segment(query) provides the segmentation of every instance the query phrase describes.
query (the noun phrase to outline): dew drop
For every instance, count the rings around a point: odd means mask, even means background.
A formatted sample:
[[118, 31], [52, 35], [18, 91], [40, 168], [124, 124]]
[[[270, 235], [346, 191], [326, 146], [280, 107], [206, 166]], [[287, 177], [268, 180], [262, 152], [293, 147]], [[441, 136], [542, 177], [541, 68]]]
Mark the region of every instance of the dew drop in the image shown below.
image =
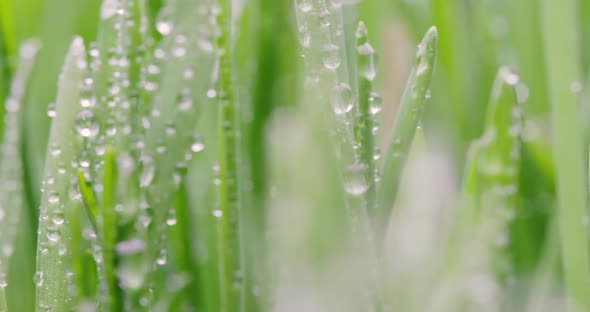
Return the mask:
[[94, 137], [98, 134], [99, 130], [99, 125], [92, 111], [88, 109], [84, 109], [77, 114], [75, 122], [75, 128], [79, 135], [83, 137], [89, 138], [90, 137]]
[[376, 70], [374, 56], [375, 50], [369, 42], [365, 42], [365, 43], [358, 46], [357, 49], [358, 54], [363, 57], [359, 61], [359, 71], [361, 75], [370, 81], [374, 80], [376, 76]]
[[160, 250], [160, 253], [157, 259], [156, 258], [156, 263], [161, 266], [166, 264], [167, 262], [167, 253], [165, 249], [161, 249], [163, 250]]
[[369, 188], [369, 184], [367, 182], [365, 178], [365, 174], [368, 167], [364, 164], [360, 163], [356, 163], [347, 167], [347, 177], [345, 185], [345, 189], [348, 194], [355, 196], [359, 196], [367, 192]]
[[44, 281], [44, 276], [43, 272], [37, 271], [34, 275], [33, 280], [35, 284], [37, 287], [41, 287], [43, 285]]
[[328, 70], [335, 71], [341, 64], [341, 60], [339, 54], [339, 48], [337, 45], [333, 44], [327, 44], [322, 50], [324, 67], [325, 66]]
[[354, 94], [350, 86], [346, 83], [341, 83], [332, 89], [331, 100], [332, 107], [334, 111], [337, 115], [342, 115], [351, 111], [353, 107], [354, 103]]
[[223, 216], [223, 212], [219, 209], [215, 209], [214, 211], [213, 209], [213, 216], [217, 218], [219, 218]]
[[57, 113], [56, 112], [56, 104], [53, 102], [52, 102], [48, 104], [48, 109], [47, 113], [50, 118], [52, 118], [56, 117]]
[[383, 101], [381, 97], [378, 93], [374, 92], [372, 92], [369, 99], [370, 109], [370, 113], [374, 115], [378, 113], [382, 110]]
[[154, 164], [152, 159], [148, 156], [149, 157], [143, 157], [142, 162], [143, 167], [141, 172], [140, 179], [140, 187], [144, 188], [149, 186], [153, 182], [155, 175], [155, 164]]
[[297, 1], [297, 6], [299, 10], [303, 13], [306, 13], [311, 11], [313, 7], [312, 2], [311, 0], [301, 0]]
[[8, 284], [7, 281], [6, 273], [0, 273], [0, 288], [6, 288]]
[[47, 199], [50, 204], [56, 204], [60, 202], [60, 196], [57, 192], [53, 192], [49, 194]]
[[56, 242], [60, 240], [61, 239], [61, 235], [60, 233], [56, 231], [57, 232], [50, 232], [46, 234], [47, 239], [52, 242]]

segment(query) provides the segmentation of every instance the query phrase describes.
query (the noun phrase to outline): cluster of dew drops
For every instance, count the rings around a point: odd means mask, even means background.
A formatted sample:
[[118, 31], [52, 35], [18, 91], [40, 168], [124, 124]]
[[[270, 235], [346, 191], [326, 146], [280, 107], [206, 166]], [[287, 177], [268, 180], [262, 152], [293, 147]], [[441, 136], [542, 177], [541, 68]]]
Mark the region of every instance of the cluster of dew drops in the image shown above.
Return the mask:
[[[173, 16], [168, 8], [163, 8], [158, 16], [155, 26], [156, 30], [165, 38], [173, 35], [171, 49], [153, 48], [153, 55], [148, 55], [152, 42], [143, 42], [137, 49], [136, 56], [129, 55], [129, 47], [123, 31], [118, 31], [115, 45], [107, 50], [107, 57], [101, 57], [102, 52], [95, 42], [89, 44], [89, 69], [80, 86], [80, 109], [75, 118], [73, 133], [79, 136], [84, 145], [81, 155], [77, 155], [70, 165], [74, 168], [81, 168], [87, 180], [92, 180], [91, 172], [100, 172], [102, 162], [96, 160], [105, 154], [107, 144], [123, 138], [129, 142], [130, 151], [123, 151], [117, 158], [119, 172], [125, 174], [138, 169], [136, 164], [141, 164], [140, 187], [145, 188], [151, 185], [154, 179], [156, 163], [144, 148], [143, 133], [151, 127], [152, 121], [161, 115], [157, 109], [144, 108], [148, 103], [141, 103], [141, 91], [154, 96], [158, 90], [161, 71], [161, 64], [169, 55], [180, 59], [186, 57], [190, 48], [188, 38], [180, 32], [174, 32]], [[45, 234], [46, 240], [41, 241], [40, 252], [47, 252], [47, 244], [57, 245], [58, 255], [64, 255], [67, 251], [65, 242], [61, 239], [60, 228], [64, 223], [63, 202], [58, 192], [51, 191], [46, 197], [49, 205], [53, 207], [42, 218], [50, 219]], [[200, 14], [207, 16], [207, 26], [198, 32], [196, 42], [197, 48], [207, 53], [215, 52], [215, 46], [213, 42], [216, 26], [216, 17], [219, 13], [219, 7], [209, 3], [198, 8]], [[179, 169], [184, 168], [191, 159], [192, 154], [202, 152], [205, 148], [202, 136], [196, 132], [192, 134], [193, 140], [190, 144], [183, 160], [175, 165]], [[120, 16], [114, 26], [118, 30], [135, 27], [131, 14], [132, 9], [124, 6], [115, 9], [106, 15], [116, 14]], [[106, 93], [97, 96], [96, 73], [107, 64], [112, 70], [112, 75], [107, 79]], [[177, 111], [187, 111], [193, 108], [192, 90], [181, 89], [176, 105]], [[96, 242], [96, 233], [86, 228], [82, 236], [93, 243], [93, 255], [98, 264], [102, 261], [102, 250]], [[116, 247], [117, 252], [124, 254], [142, 249], [135, 237], [128, 241], [119, 242]], [[128, 75], [132, 57], [136, 57], [135, 61], [141, 65], [138, 83], [133, 86]], [[37, 271], [33, 277], [36, 287], [42, 287], [45, 279], [43, 271]], [[175, 211], [171, 208], [165, 221], [166, 226], [174, 226], [176, 222]], [[190, 66], [182, 71], [182, 77], [188, 81], [194, 78], [194, 71]], [[46, 114], [52, 119], [56, 117], [58, 112], [55, 103], [50, 103]], [[57, 159], [62, 153], [60, 146], [49, 146], [49, 154]], [[49, 176], [42, 180], [42, 191], [55, 183], [55, 177]], [[163, 247], [156, 261], [158, 265], [166, 265], [166, 251]], [[98, 180], [91, 184], [95, 192], [100, 193], [103, 187]], [[147, 227], [150, 223], [149, 216], [140, 216], [139, 222]], [[166, 135], [175, 135], [177, 130], [171, 125], [166, 128]], [[206, 95], [209, 99], [216, 97], [216, 89], [209, 89]], [[66, 164], [59, 164], [56, 173], [66, 173]], [[166, 153], [166, 145], [156, 146], [156, 153]], [[80, 192], [72, 191], [74, 200], [81, 200]], [[150, 204], [140, 201], [140, 208], [147, 209]], [[5, 277], [0, 275], [0, 287], [5, 284]], [[140, 115], [132, 116], [135, 108]], [[80, 68], [86, 68], [86, 64], [80, 64]], [[219, 213], [215, 211], [213, 215], [218, 218]], [[174, 175], [175, 182], [181, 177]], [[132, 2], [122, 2], [130, 6]], [[145, 29], [143, 23], [140, 28]]]
[[[318, 2], [311, 0], [297, 0], [296, 7], [298, 26], [298, 36], [303, 58], [308, 59], [314, 50], [320, 52], [323, 66], [319, 71], [310, 64], [306, 64], [308, 71], [306, 78], [306, 84], [317, 85], [322, 76], [339, 77], [347, 76], [346, 58], [354, 58], [358, 55], [368, 60], [365, 64], [358, 64], [359, 75], [372, 82], [376, 77], [375, 56], [375, 48], [366, 40], [360, 40], [354, 55], [346, 55], [344, 48], [344, 26], [342, 12], [343, 6], [356, 3], [356, 1], [334, 0], [323, 2]], [[351, 128], [351, 120], [360, 113], [354, 109], [357, 101], [357, 93], [351, 84], [337, 77], [333, 86], [330, 91], [329, 102], [341, 128]], [[354, 196], [360, 196], [368, 191], [370, 184], [365, 178], [365, 172], [369, 166], [356, 159], [354, 163], [346, 168], [347, 180], [344, 187], [347, 193]], [[369, 97], [369, 110], [373, 135], [377, 134], [379, 127], [379, 114], [382, 109], [383, 101], [379, 93], [371, 91]], [[356, 35], [358, 39], [364, 39], [368, 36], [365, 26], [361, 23]], [[363, 148], [359, 142], [351, 142], [356, 155]], [[373, 160], [378, 161], [381, 156], [379, 148], [374, 146]], [[379, 182], [379, 174], [375, 170], [374, 177], [375, 181]], [[315, 16], [320, 25], [311, 25]], [[318, 47], [314, 46], [314, 38], [319, 40]], [[338, 128], [337, 132], [346, 132]], [[313, 34], [317, 29], [318, 35]]]

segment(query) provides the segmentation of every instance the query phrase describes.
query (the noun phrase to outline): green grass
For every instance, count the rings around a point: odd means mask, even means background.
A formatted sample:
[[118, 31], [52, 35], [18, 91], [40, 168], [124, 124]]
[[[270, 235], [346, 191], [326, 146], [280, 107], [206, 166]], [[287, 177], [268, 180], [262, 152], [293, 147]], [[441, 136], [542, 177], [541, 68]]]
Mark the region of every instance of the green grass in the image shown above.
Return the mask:
[[522, 0], [475, 1], [199, 0], [0, 0], [0, 97], [5, 104], [0, 111], [0, 312], [130, 311], [590, 311], [590, 268], [587, 207], [588, 189], [588, 77], [590, 1]]

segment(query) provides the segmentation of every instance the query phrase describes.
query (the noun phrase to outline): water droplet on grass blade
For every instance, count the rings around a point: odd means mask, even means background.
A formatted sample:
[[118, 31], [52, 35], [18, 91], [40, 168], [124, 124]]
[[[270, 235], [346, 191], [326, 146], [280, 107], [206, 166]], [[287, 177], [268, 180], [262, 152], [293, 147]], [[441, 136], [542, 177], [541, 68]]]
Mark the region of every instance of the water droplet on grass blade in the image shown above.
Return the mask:
[[325, 66], [328, 70], [335, 71], [341, 64], [341, 60], [339, 54], [339, 48], [337, 45], [333, 44], [326, 44], [322, 50], [324, 67]]
[[352, 110], [354, 103], [354, 94], [350, 86], [346, 83], [340, 83], [335, 87], [333, 88], [331, 96], [331, 101], [332, 107], [334, 111], [337, 115], [341, 115], [349, 112]]
[[369, 99], [370, 107], [370, 113], [374, 115], [378, 113], [382, 110], [383, 101], [381, 97], [378, 93], [372, 91]]
[[369, 167], [365, 164], [359, 163], [355, 163], [347, 168], [345, 185], [345, 189], [348, 194], [355, 196], [359, 196], [367, 192], [369, 185], [365, 178], [366, 171]]
[[92, 111], [88, 109], [84, 109], [77, 114], [75, 122], [75, 128], [79, 135], [86, 138], [94, 137], [98, 134], [99, 130], [99, 125]]
[[33, 279], [34, 282], [37, 287], [41, 287], [43, 285], [44, 281], [44, 273], [39, 271], [35, 273]]
[[0, 288], [6, 288], [8, 284], [7, 281], [6, 273], [0, 273]]

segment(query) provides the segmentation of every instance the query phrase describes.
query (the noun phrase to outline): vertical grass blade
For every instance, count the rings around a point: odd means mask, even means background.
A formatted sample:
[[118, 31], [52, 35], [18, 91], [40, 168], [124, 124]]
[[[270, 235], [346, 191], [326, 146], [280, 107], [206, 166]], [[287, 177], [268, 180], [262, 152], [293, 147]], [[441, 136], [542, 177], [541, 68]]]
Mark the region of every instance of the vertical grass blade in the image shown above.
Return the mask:
[[[17, 235], [19, 231], [33, 230], [26, 226], [27, 222], [22, 222], [27, 216], [27, 202], [24, 189], [23, 165], [21, 155], [21, 145], [22, 103], [29, 75], [33, 67], [35, 58], [39, 48], [39, 43], [35, 41], [27, 41], [20, 47], [19, 60], [16, 73], [11, 84], [10, 93], [5, 103], [4, 129], [2, 143], [0, 147], [0, 278], [0, 297], [4, 297], [5, 290], [8, 282], [12, 282], [12, 279], [7, 277], [12, 262], [11, 259], [16, 250], [21, 251], [31, 247], [31, 245], [17, 245]], [[0, 310], [7, 311], [6, 302], [4, 298], [0, 300]], [[15, 284], [11, 288], [17, 289], [21, 285], [15, 280]]]
[[80, 98], [80, 86], [86, 69], [85, 50], [82, 38], [76, 36], [72, 42], [63, 67], [58, 84], [58, 90], [56, 102], [56, 116], [52, 123], [49, 135], [50, 139], [46, 159], [42, 198], [40, 208], [37, 257], [37, 270], [35, 274], [34, 281], [37, 287], [36, 310], [40, 312], [50, 310], [59, 312], [68, 310], [67, 298], [68, 294], [66, 274], [67, 266], [67, 252], [64, 241], [64, 237], [67, 233], [64, 220], [65, 211], [71, 208], [70, 203], [71, 179], [75, 174], [75, 168], [71, 165], [77, 152], [77, 140], [71, 138], [74, 134], [74, 126]]
[[106, 279], [108, 290], [108, 303], [109, 307], [108, 311], [122, 311], [119, 284], [116, 272], [115, 245], [117, 244], [118, 230], [118, 225], [117, 212], [115, 211], [117, 183], [117, 170], [114, 153], [110, 147], [107, 147], [104, 157], [103, 195], [101, 218], [102, 222], [101, 235], [102, 235], [104, 272]]
[[220, 259], [223, 263], [220, 270], [221, 286], [221, 311], [239, 311], [241, 304], [241, 290], [233, 285], [241, 266], [238, 221], [239, 217], [237, 156], [238, 148], [236, 137], [237, 126], [235, 110], [237, 106], [234, 96], [233, 59], [231, 20], [232, 1], [226, 0], [219, 0], [218, 5], [220, 10], [217, 19], [220, 29], [220, 33], [216, 41], [216, 45], [219, 61], [219, 75], [217, 83], [217, 92], [219, 107], [219, 141], [218, 145], [219, 151], [219, 211]]
[[[241, 104], [240, 115], [243, 122], [241, 130], [242, 134], [241, 144], [243, 161], [247, 165], [241, 168], [242, 183], [251, 183], [252, 189], [241, 188], [242, 201], [241, 222], [240, 232], [244, 257], [243, 287], [247, 290], [256, 287], [259, 291], [258, 295], [246, 290], [244, 300], [246, 310], [260, 310], [268, 301], [270, 272], [266, 234], [267, 223], [266, 196], [270, 186], [268, 179], [268, 146], [265, 138], [272, 113], [281, 107], [293, 107], [297, 104], [299, 86], [297, 73], [299, 69], [296, 30], [294, 20], [293, 3], [287, 2], [278, 3], [273, 0], [248, 1], [240, 19], [250, 27], [241, 27], [236, 42], [236, 60], [236, 71], [238, 71], [238, 85], [245, 90], [252, 90], [251, 95], [243, 93], [248, 96]], [[248, 66], [254, 60], [253, 69]], [[272, 16], [272, 19], [264, 16]]]
[[375, 218], [376, 192], [374, 151], [375, 147], [373, 127], [375, 123], [371, 112], [371, 102], [374, 101], [372, 90], [372, 82], [375, 78], [376, 74], [374, 49], [369, 42], [368, 37], [368, 31], [364, 23], [360, 22], [356, 31], [356, 36], [358, 75], [357, 81], [358, 88], [357, 95], [358, 107], [357, 117], [355, 121], [355, 140], [358, 147], [357, 156], [357, 160], [363, 170], [362, 174], [365, 182], [363, 195], [366, 207], [367, 213], [371, 218]]
[[21, 137], [21, 122], [22, 118], [21, 111], [23, 98], [29, 75], [34, 64], [34, 60], [40, 44], [35, 41], [28, 41], [21, 46], [17, 72], [12, 82], [10, 94], [5, 103], [6, 114], [4, 118], [5, 129], [0, 150], [0, 244], [0, 257], [7, 263], [14, 249], [14, 242], [21, 217], [26, 206], [26, 200], [23, 188], [23, 165], [20, 153]]
[[378, 191], [379, 209], [375, 220], [379, 225], [376, 230], [379, 235], [383, 235], [387, 225], [399, 186], [399, 183], [405, 160], [410, 149], [415, 132], [424, 110], [424, 106], [430, 94], [429, 89], [434, 70], [436, 60], [438, 36], [436, 28], [432, 27], [428, 31], [420, 45], [416, 57], [416, 62], [410, 74], [393, 127], [391, 141], [385, 155], [380, 186]]
[[541, 6], [543, 37], [546, 52], [545, 59], [548, 76], [548, 83], [553, 133], [553, 152], [555, 159], [559, 225], [562, 259], [570, 311], [586, 311], [590, 309], [590, 265], [588, 239], [588, 226], [582, 223], [588, 215], [586, 202], [587, 198], [585, 172], [582, 142], [579, 103], [579, 96], [573, 86], [580, 83], [578, 44], [576, 28], [577, 1], [543, 0]]

